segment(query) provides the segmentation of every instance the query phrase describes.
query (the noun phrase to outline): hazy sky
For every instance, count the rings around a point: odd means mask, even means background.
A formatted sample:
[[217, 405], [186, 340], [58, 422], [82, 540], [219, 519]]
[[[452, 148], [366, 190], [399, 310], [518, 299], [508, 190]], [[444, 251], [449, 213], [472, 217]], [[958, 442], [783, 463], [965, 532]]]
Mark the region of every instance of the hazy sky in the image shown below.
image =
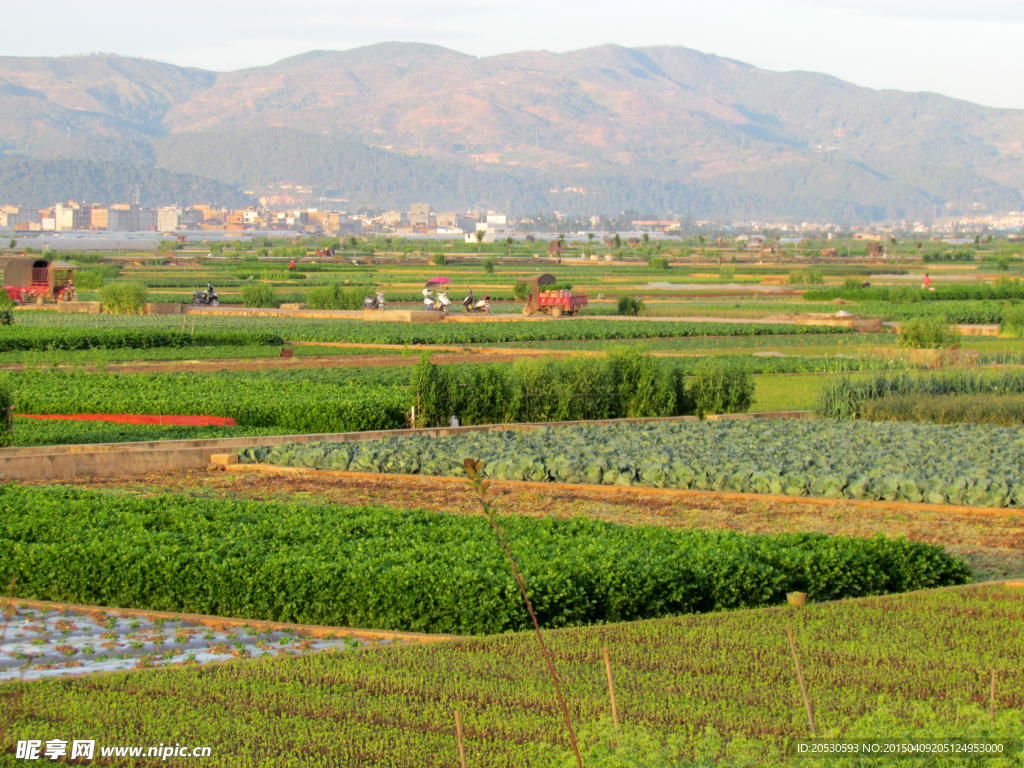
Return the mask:
[[997, 107], [1024, 107], [1024, 0], [674, 0], [561, 2], [557, 0], [379, 0], [375, 2], [340, 0], [246, 0], [242, 2], [179, 0], [158, 4], [121, 0], [84, 0], [71, 4], [0, 0], [4, 32], [0, 52], [7, 55], [59, 55], [102, 51], [144, 57], [221, 71], [260, 65], [312, 49], [345, 49], [388, 40], [430, 42], [479, 56], [529, 49], [567, 51], [611, 42], [629, 46], [678, 44], [776, 70], [800, 69], [825, 72], [867, 87], [932, 91]]

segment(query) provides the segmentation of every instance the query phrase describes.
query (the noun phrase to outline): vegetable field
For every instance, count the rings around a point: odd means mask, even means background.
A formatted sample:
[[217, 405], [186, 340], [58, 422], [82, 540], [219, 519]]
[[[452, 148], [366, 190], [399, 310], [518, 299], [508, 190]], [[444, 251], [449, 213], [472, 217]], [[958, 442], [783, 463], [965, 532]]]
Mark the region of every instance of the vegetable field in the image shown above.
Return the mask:
[[32, 414], [120, 413], [160, 415], [202, 415], [235, 418], [239, 426], [272, 427], [299, 432], [333, 432], [396, 428], [403, 426], [411, 401], [408, 392], [402, 388], [375, 385], [369, 382], [341, 386], [295, 376], [258, 375], [221, 377], [190, 373], [116, 374], [40, 371], [26, 371], [17, 373], [0, 373], [0, 386], [9, 387], [14, 395], [15, 413]]
[[[5, 511], [5, 526], [0, 536], [0, 568], [17, 575], [16, 596], [96, 605], [176, 611], [298, 623], [461, 634], [486, 634], [525, 629], [530, 621], [485, 518], [367, 507], [355, 508], [200, 499], [170, 495], [146, 499], [67, 489], [0, 486], [0, 505]], [[896, 539], [842, 538], [808, 534], [761, 536], [610, 524], [587, 519], [547, 520], [512, 516], [500, 520], [530, 587], [537, 618], [549, 628], [779, 604], [790, 591], [806, 591], [812, 600], [881, 594], [966, 582], [968, 567], [938, 547]]]
[[656, 487], [1001, 507], [1024, 507], [1024, 430], [984, 425], [946, 426], [900, 422], [753, 420], [737, 421], [547, 428], [531, 432], [475, 433], [434, 439], [416, 436], [352, 443], [292, 444], [245, 450], [241, 461], [348, 471], [460, 476], [463, 457], [486, 460], [484, 474], [493, 479]]
[[[993, 585], [808, 606], [798, 611], [774, 608], [556, 631], [547, 634], [585, 759], [609, 730], [595, 728], [610, 715], [602, 648], [609, 648], [621, 727], [616, 741], [633, 747], [620, 766], [657, 758], [677, 768], [714, 765], [767, 768], [839, 766], [845, 763], [781, 757], [785, 742], [809, 735], [785, 630], [792, 628], [820, 736], [859, 738], [1021, 737], [1024, 733], [1024, 592]], [[66, 681], [45, 681], [26, 686], [7, 739], [95, 738], [106, 744], [160, 743], [171, 733], [181, 744], [216, 744], [205, 764], [222, 768], [263, 765], [422, 768], [459, 766], [453, 711], [461, 713], [467, 765], [476, 768], [557, 768], [574, 764], [542, 661], [537, 658], [532, 636], [524, 634], [410, 648], [392, 648], [164, 670]], [[922, 760], [867, 762], [876, 768], [925, 768]], [[1011, 768], [1020, 762], [984, 760], [945, 764]], [[997, 671], [993, 722], [988, 717], [990, 671]], [[185, 759], [170, 759], [167, 766], [187, 766]]]

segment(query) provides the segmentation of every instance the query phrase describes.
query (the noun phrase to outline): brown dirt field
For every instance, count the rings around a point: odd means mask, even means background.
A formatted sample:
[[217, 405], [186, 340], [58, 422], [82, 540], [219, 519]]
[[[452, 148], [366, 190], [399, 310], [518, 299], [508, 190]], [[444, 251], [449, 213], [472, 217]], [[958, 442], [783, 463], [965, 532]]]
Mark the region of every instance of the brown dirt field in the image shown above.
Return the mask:
[[[500, 509], [527, 515], [563, 517], [585, 515], [610, 522], [758, 533], [808, 532], [867, 537], [883, 534], [940, 545], [966, 560], [979, 580], [1024, 577], [1024, 515], [1004, 517], [865, 508], [839, 504], [832, 506], [764, 501], [728, 501], [709, 496], [682, 500], [622, 493], [571, 492], [524, 489], [495, 482], [491, 491]], [[479, 514], [479, 506], [464, 485], [427, 478], [374, 480], [319, 477], [314, 475], [258, 474], [192, 470], [64, 483], [137, 495], [181, 493], [198, 497], [360, 505], [384, 505], [461, 514]]]

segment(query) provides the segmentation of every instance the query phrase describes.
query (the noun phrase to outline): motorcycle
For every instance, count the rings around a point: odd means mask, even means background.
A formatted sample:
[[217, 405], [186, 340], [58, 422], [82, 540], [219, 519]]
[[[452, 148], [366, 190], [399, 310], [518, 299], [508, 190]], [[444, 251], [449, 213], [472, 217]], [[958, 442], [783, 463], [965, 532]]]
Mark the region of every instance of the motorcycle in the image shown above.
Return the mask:
[[482, 299], [473, 304], [473, 295], [470, 293], [463, 302], [464, 308], [466, 314], [477, 313], [489, 314], [489, 295], [484, 295]]
[[377, 291], [375, 297], [368, 296], [364, 298], [363, 305], [363, 309], [379, 310], [383, 310], [386, 304], [383, 292]]
[[438, 311], [447, 314], [450, 301], [447, 297], [445, 292], [441, 291], [436, 296], [424, 295], [424, 309], [430, 311]]
[[219, 306], [219, 298], [212, 286], [210, 284], [206, 290], [194, 290], [192, 304], [195, 305], [207, 305], [213, 307]]

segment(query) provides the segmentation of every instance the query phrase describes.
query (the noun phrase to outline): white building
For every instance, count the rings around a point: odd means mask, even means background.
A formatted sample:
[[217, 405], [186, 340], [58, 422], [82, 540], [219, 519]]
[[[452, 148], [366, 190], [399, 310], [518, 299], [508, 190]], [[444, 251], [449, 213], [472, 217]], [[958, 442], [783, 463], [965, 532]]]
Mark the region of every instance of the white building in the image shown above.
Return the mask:
[[158, 208], [157, 215], [157, 223], [156, 225], [157, 231], [164, 232], [175, 231], [179, 224], [179, 219], [181, 212], [179, 209], [170, 207]]

